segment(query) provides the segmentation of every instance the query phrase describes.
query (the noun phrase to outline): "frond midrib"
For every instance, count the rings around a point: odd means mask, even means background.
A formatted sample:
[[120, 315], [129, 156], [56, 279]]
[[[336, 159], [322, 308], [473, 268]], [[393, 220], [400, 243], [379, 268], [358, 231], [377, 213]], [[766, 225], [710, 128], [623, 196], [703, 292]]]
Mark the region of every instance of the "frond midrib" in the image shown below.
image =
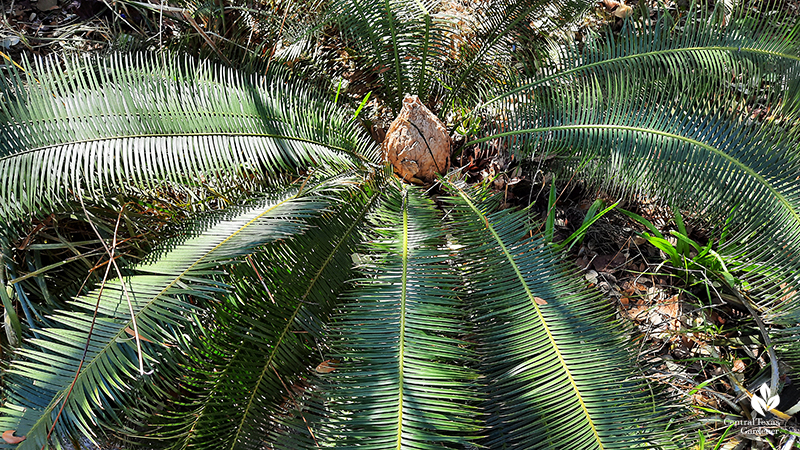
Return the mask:
[[[204, 414], [206, 409], [213, 398], [210, 394], [206, 398], [199, 410], [195, 414], [196, 416], [192, 423], [191, 427], [182, 438], [183, 443], [182, 448], [189, 448], [189, 442], [194, 433], [197, 426]], [[212, 392], [217, 392], [220, 384], [225, 381], [225, 376], [233, 366], [239, 353], [243, 347], [239, 346], [235, 351], [234, 355], [230, 357], [224, 368], [217, 378], [214, 384], [214, 388]]]
[[28, 149], [12, 154], [0, 157], [0, 161], [9, 160], [13, 159], [22, 155], [31, 154], [55, 148], [67, 146], [114, 140], [145, 138], [166, 138], [193, 137], [215, 136], [236, 137], [255, 137], [277, 139], [291, 141], [296, 141], [325, 147], [355, 156], [365, 162], [374, 162], [362, 154], [344, 148], [316, 141], [310, 139], [291, 136], [263, 133], [222, 132], [194, 133], [183, 133], [136, 134], [112, 136], [66, 142], [36, 147]]
[[548, 323], [528, 286], [526, 281], [514, 259], [513, 255], [511, 255], [497, 232], [485, 216], [476, 207], [462, 189], [457, 188], [459, 195], [476, 215], [483, 220], [485, 226], [499, 246], [505, 258], [509, 263], [513, 269], [530, 302], [535, 310], [539, 320], [545, 331], [548, 339], [558, 358], [559, 362], [567, 377], [581, 407], [583, 413], [591, 429], [594, 439], [598, 445], [600, 450], [604, 450], [604, 447], [593, 419], [587, 408], [582, 395], [557, 343], [551, 331]]
[[406, 313], [407, 289], [409, 250], [408, 207], [408, 189], [404, 187], [402, 193], [402, 241], [402, 263], [401, 290], [399, 328], [398, 371], [398, 406], [397, 429], [397, 450], [402, 450], [404, 385], [405, 343]]

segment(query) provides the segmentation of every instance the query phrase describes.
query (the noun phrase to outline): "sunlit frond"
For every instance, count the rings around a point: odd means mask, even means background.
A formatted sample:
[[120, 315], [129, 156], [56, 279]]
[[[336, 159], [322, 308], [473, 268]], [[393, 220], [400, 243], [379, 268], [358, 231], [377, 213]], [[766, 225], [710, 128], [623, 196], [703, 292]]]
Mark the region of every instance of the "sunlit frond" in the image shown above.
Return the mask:
[[202, 308], [213, 305], [210, 301], [225, 290], [215, 278], [221, 266], [234, 262], [265, 244], [288, 238], [307, 229], [310, 221], [326, 213], [327, 207], [333, 200], [330, 196], [313, 195], [325, 184], [308, 186], [309, 190], [268, 197], [249, 205], [218, 213], [204, 220], [187, 225], [187, 237], [165, 245], [165, 249], [148, 260], [130, 269], [124, 279], [108, 281], [97, 289], [76, 299], [71, 306], [74, 310], [57, 312], [51, 319], [59, 327], [40, 330], [10, 367], [9, 376], [18, 387], [5, 403], [0, 423], [4, 429], [12, 429], [28, 437], [19, 449], [41, 448], [65, 400], [57, 428], [60, 436], [74, 432], [91, 436], [101, 417], [115, 422], [113, 409], [117, 400], [128, 395], [127, 390], [137, 377], [162, 367], [160, 354], [184, 340], [180, 331], [186, 322]]
[[454, 291], [459, 285], [442, 249], [444, 236], [430, 202], [415, 191], [403, 187], [387, 190], [385, 202], [372, 218], [373, 229], [381, 234], [363, 256], [371, 262], [363, 269], [366, 275], [353, 290], [344, 294], [343, 315], [334, 322], [328, 341], [334, 345], [335, 370], [322, 376], [327, 387], [325, 419], [317, 438], [341, 448], [460, 448], [476, 438], [480, 430], [474, 385], [475, 375], [469, 367], [473, 361], [463, 326], [465, 318]]
[[284, 77], [245, 76], [231, 70], [177, 58], [158, 58], [139, 54], [92, 59], [44, 60], [9, 79], [0, 80], [4, 100], [0, 105], [0, 215], [7, 222], [31, 212], [46, 211], [77, 196], [96, 198], [123, 193], [147, 192], [164, 185], [224, 185], [226, 180], [256, 178], [280, 172], [295, 172], [321, 164], [332, 164], [347, 168], [377, 161], [375, 149], [351, 121], [352, 116]]
[[[138, 412], [155, 444], [170, 448], [257, 449], [273, 439], [269, 434], [280, 435], [284, 423], [292, 418], [292, 411], [301, 409], [306, 388], [312, 388], [313, 368], [323, 362], [320, 355], [324, 348], [323, 328], [337, 303], [337, 296], [350, 282], [352, 275], [352, 255], [366, 227], [365, 217], [375, 208], [381, 196], [380, 184], [366, 186], [363, 194], [352, 193], [346, 201], [331, 206], [329, 212], [309, 221], [310, 230], [293, 239], [268, 245], [241, 265], [236, 266], [228, 279], [234, 293], [204, 316], [202, 330], [196, 332], [188, 354], [176, 370], [181, 376], [156, 382], [159, 401], [144, 402]], [[170, 397], [170, 392], [183, 392], [180, 398]]]
[[[486, 111], [497, 110], [497, 125], [472, 143], [502, 143], [518, 157], [533, 158], [556, 155], [563, 161], [562, 168], [571, 172], [580, 169], [586, 178], [595, 184], [630, 193], [644, 193], [721, 225], [730, 216], [736, 225], [736, 237], [726, 242], [725, 253], [751, 261], [747, 270], [751, 285], [759, 288], [758, 300], [764, 309], [795, 310], [798, 302], [781, 302], [786, 290], [778, 288], [781, 277], [796, 281], [794, 273], [800, 265], [800, 187], [797, 176], [800, 171], [797, 84], [800, 79], [800, 43], [797, 24], [780, 34], [745, 15], [735, 27], [696, 22], [701, 18], [692, 16], [685, 32], [667, 36], [667, 20], [650, 33], [628, 34], [585, 53], [602, 55], [584, 59], [575, 57], [574, 67], [532, 82], [486, 103]], [[752, 95], [760, 95], [770, 116], [753, 110]], [[726, 71], [734, 81], [724, 77]]]
[[655, 447], [663, 439], [668, 414], [655, 404], [648, 386], [633, 368], [624, 330], [614, 317], [614, 311], [595, 293], [586, 290], [581, 279], [570, 273], [539, 237], [531, 238], [525, 211], [496, 211], [495, 202], [483, 200], [487, 196], [478, 190], [465, 191], [457, 187], [453, 189], [449, 227], [456, 244], [462, 247], [458, 259], [468, 299], [476, 317], [475, 329], [479, 339], [480, 371], [485, 380], [482, 389], [488, 428], [486, 448], [587, 449], [622, 449]]

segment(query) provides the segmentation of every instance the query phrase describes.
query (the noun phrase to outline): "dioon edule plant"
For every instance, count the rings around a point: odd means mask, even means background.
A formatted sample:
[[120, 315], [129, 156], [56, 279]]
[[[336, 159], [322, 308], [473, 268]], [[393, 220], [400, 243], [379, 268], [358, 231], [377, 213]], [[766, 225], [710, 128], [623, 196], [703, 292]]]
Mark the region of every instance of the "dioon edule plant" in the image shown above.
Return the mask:
[[[137, 446], [175, 448], [469, 448], [582, 449], [679, 448], [691, 434], [669, 425], [681, 418], [681, 408], [664, 406], [659, 388], [642, 376], [625, 327], [538, 233], [540, 223], [526, 210], [504, 209], [485, 187], [464, 185], [456, 171], [422, 177], [398, 175], [352, 111], [290, 72], [276, 51], [267, 72], [249, 73], [176, 55], [117, 54], [101, 57], [55, 57], [5, 69], [0, 80], [0, 219], [2, 223], [2, 296], [13, 350], [4, 370], [0, 427], [9, 446], [21, 449], [57, 448], [65, 436], [127, 435]], [[575, 0], [518, 2], [501, 0], [476, 4], [466, 25], [437, 2], [357, 1], [331, 1], [328, 23], [348, 45], [358, 69], [372, 77], [373, 96], [398, 115], [406, 95], [414, 95], [453, 132], [455, 121], [472, 123], [464, 146], [497, 146], [521, 160], [554, 159], [564, 171], [578, 170], [584, 180], [627, 194], [644, 193], [713, 222], [728, 219], [725, 244], [748, 260], [747, 285], [764, 321], [776, 335], [791, 337], [798, 318], [797, 272], [800, 261], [800, 125], [800, 28], [797, 17], [775, 5], [748, 2], [680, 12], [641, 9], [623, 22], [620, 31], [567, 42], [558, 32], [573, 25], [594, 3]], [[48, 220], [85, 222], [104, 264], [82, 268], [69, 261], [41, 267], [20, 265], [17, 254]], [[130, 214], [132, 205], [156, 205], [158, 196], [189, 200], [163, 238], [151, 233], [138, 261], [119, 259], [120, 236], [136, 236], [148, 214]], [[417, 125], [404, 130], [419, 147], [432, 138]], [[778, 348], [790, 356], [798, 347], [787, 337]], [[410, 179], [437, 188], [436, 199]]]

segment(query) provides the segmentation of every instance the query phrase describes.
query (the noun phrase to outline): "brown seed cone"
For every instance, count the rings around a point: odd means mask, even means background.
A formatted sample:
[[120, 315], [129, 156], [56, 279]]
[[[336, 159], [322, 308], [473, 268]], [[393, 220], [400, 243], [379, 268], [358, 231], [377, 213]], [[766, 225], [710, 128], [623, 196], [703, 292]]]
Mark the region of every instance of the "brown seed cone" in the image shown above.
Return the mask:
[[450, 161], [450, 138], [443, 123], [421, 102], [417, 96], [407, 96], [403, 101], [402, 111], [390, 126], [383, 144], [384, 158], [393, 165], [395, 172], [405, 180], [410, 181], [420, 180], [426, 183], [434, 182], [436, 173], [444, 174], [448, 170]]

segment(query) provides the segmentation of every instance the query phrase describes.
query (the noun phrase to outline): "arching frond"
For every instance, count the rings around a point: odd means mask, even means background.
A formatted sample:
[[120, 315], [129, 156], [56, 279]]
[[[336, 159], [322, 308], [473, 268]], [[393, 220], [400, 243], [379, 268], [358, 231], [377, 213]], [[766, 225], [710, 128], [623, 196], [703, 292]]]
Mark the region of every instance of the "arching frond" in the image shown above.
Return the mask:
[[448, 227], [460, 249], [458, 258], [468, 302], [473, 305], [479, 342], [480, 369], [485, 381], [481, 390], [486, 398], [484, 406], [487, 417], [488, 435], [484, 443], [489, 448], [574, 449], [578, 450], [648, 448], [657, 446], [664, 437], [668, 415], [656, 405], [651, 391], [634, 368], [623, 329], [614, 317], [614, 311], [595, 294], [582, 287], [583, 281], [571, 274], [539, 237], [531, 238], [525, 212], [496, 211], [481, 191], [454, 188]]
[[[749, 260], [747, 271], [752, 285], [759, 288], [758, 300], [764, 308], [779, 308], [785, 313], [798, 307], [797, 301], [784, 302], [786, 290], [778, 287], [783, 282], [798, 283], [795, 274], [800, 262], [800, 186], [797, 181], [800, 165], [797, 91], [794, 87], [800, 82], [800, 38], [798, 25], [783, 34], [748, 23], [711, 33], [707, 24], [685, 32], [689, 37], [662, 38], [652, 45], [631, 37], [626, 47], [607, 46], [608, 57], [576, 62], [574, 69], [533, 82], [487, 104], [502, 117], [501, 125], [472, 143], [503, 142], [519, 157], [534, 158], [546, 155], [562, 155], [568, 170], [580, 168], [596, 184], [657, 196], [665, 202], [721, 223], [732, 215], [739, 234], [726, 242], [725, 253]], [[774, 116], [753, 115], [751, 94], [743, 95], [741, 86], [756, 90]], [[722, 77], [726, 71], [734, 71], [744, 84], [731, 83]], [[656, 67], [652, 74], [634, 78], [648, 67]]]
[[783, 103], [783, 115], [788, 114], [798, 107], [797, 75], [800, 70], [800, 21], [782, 13], [771, 14], [771, 20], [760, 20], [758, 11], [741, 8], [724, 24], [694, 9], [678, 23], [667, 12], [659, 12], [658, 18], [652, 25], [649, 18], [629, 21], [619, 35], [593, 36], [580, 46], [568, 43], [556, 49], [550, 64], [543, 67], [541, 75], [487, 99], [482, 107], [490, 109], [508, 110], [505, 105], [538, 95], [555, 95], [547, 90], [597, 80], [622, 79], [625, 94], [638, 86], [647, 87], [655, 80], [669, 80], [677, 85], [683, 97], [699, 91], [706, 93], [717, 91], [735, 90], [744, 96], [765, 95], [772, 103]]
[[572, 21], [594, 4], [584, 0], [537, 1], [525, 2], [501, 0], [472, 4], [468, 13], [447, 9], [452, 6], [435, 1], [413, 2], [391, 1], [367, 2], [340, 0], [331, 9], [338, 26], [345, 38], [353, 41], [363, 60], [357, 62], [366, 70], [380, 76], [384, 98], [396, 112], [400, 110], [400, 102], [405, 94], [417, 94], [424, 102], [432, 104], [444, 97], [442, 116], [446, 115], [453, 102], [463, 102], [472, 105], [483, 90], [506, 82], [505, 78], [512, 75], [513, 62], [519, 42], [543, 39], [556, 28]]
[[472, 356], [464, 339], [464, 315], [454, 294], [458, 281], [445, 261], [444, 236], [432, 203], [413, 190], [404, 188], [387, 190], [385, 202], [372, 219], [381, 237], [371, 244], [365, 256], [370, 262], [364, 269], [366, 277], [360, 281], [355, 289], [344, 294], [343, 315], [335, 321], [328, 339], [335, 345], [336, 357], [335, 370], [322, 376], [328, 390], [324, 393], [328, 403], [324, 412], [326, 417], [317, 438], [338, 448], [460, 448], [476, 438], [479, 429], [474, 388], [475, 375], [470, 368]]
[[93, 435], [100, 417], [115, 421], [116, 400], [126, 395], [131, 383], [144, 372], [169, 367], [168, 361], [160, 362], [164, 348], [181, 343], [182, 325], [225, 288], [213, 278], [221, 267], [255, 251], [257, 247], [301, 233], [309, 227], [309, 221], [324, 214], [333, 197], [325, 195], [324, 184], [306, 186], [314, 189], [266, 198], [244, 207], [233, 208], [189, 225], [185, 239], [170, 243], [148, 260], [132, 268], [123, 280], [113, 280], [72, 302], [74, 311], [60, 311], [51, 318], [59, 327], [41, 330], [13, 362], [9, 374], [18, 387], [4, 404], [0, 426], [28, 437], [18, 448], [41, 449], [64, 401], [63, 411], [57, 425], [58, 434], [63, 435], [73, 432], [89, 436]]
[[[158, 380], [155, 399], [143, 403], [140, 412], [154, 444], [169, 448], [258, 449], [281, 433], [284, 422], [292, 418], [291, 411], [301, 409], [306, 387], [311, 387], [313, 368], [323, 362], [321, 355], [325, 348], [322, 330], [337, 303], [337, 296], [350, 282], [352, 275], [352, 256], [368, 222], [363, 219], [376, 207], [381, 195], [380, 184], [367, 185], [364, 193], [350, 195], [346, 201], [332, 206], [331, 211], [308, 223], [314, 228], [293, 239], [268, 245], [243, 264], [233, 268], [229, 283], [234, 289], [232, 295], [207, 314], [206, 330], [196, 334], [185, 362], [175, 370], [180, 376]], [[179, 398], [170, 397], [170, 392], [183, 392]]]
[[516, 66], [520, 60], [527, 65], [537, 65], [539, 47], [544, 47], [553, 32], [568, 26], [588, 9], [594, 6], [594, 2], [584, 0], [534, 1], [495, 0], [477, 4], [472, 18], [473, 28], [466, 33], [458, 34], [457, 30], [451, 31], [452, 50], [448, 55], [446, 70], [440, 75], [448, 89], [444, 102], [443, 116], [456, 101], [473, 105], [484, 99], [488, 92], [496, 92], [516, 79], [518, 70]]
[[29, 212], [50, 211], [54, 206], [81, 195], [96, 198], [127, 192], [147, 192], [165, 184], [222, 184], [232, 178], [246, 179], [330, 163], [346, 168], [377, 161], [375, 149], [351, 121], [353, 116], [282, 77], [245, 76], [228, 69], [176, 58], [161, 59], [140, 54], [97, 59], [46, 60], [9, 79], [0, 80], [3, 98], [0, 108], [0, 215], [6, 223]]
[[360, 52], [360, 63], [364, 69], [379, 76], [385, 99], [395, 112], [399, 111], [404, 94], [414, 93], [427, 100], [432, 88], [432, 71], [443, 57], [444, 45], [443, 40], [446, 35], [445, 23], [432, 15], [439, 2], [435, 0], [408, 2], [393, 0], [374, 2], [364, 2], [353, 0], [338, 0], [330, 9], [332, 17], [346, 39], [353, 41]]

